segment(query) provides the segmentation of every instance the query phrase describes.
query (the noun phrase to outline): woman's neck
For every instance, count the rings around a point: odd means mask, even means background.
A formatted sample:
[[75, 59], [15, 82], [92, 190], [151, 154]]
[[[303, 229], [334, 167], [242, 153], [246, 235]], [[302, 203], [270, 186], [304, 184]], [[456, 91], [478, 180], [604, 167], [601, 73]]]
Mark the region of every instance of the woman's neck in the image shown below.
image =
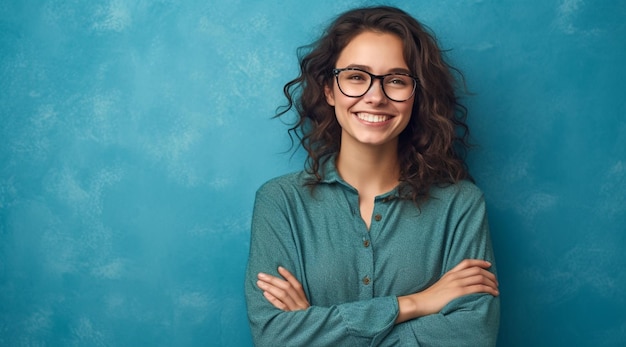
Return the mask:
[[365, 194], [369, 196], [375, 196], [388, 192], [397, 186], [399, 182], [400, 169], [397, 152], [397, 143], [393, 143], [386, 146], [342, 146], [336, 160], [336, 166], [339, 173], [344, 180], [358, 190], [360, 194]]

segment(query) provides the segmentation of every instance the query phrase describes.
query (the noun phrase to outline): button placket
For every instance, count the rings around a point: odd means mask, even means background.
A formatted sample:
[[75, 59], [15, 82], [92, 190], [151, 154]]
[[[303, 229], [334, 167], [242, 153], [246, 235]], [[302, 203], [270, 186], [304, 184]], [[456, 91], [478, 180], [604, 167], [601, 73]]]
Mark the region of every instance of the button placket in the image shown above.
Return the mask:
[[374, 274], [374, 255], [369, 233], [364, 229], [361, 240], [361, 250], [359, 258], [359, 271], [361, 272], [360, 289], [359, 298], [365, 299], [373, 297], [374, 291], [372, 277]]

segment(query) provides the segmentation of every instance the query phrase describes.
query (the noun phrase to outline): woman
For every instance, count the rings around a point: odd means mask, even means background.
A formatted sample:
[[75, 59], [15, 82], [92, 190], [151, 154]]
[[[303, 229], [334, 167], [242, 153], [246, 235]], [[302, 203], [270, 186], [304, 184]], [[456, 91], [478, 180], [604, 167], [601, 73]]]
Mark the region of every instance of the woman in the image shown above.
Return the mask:
[[265, 346], [365, 346], [391, 345], [484, 346], [495, 345], [499, 321], [498, 287], [483, 197], [479, 189], [472, 184], [462, 156], [466, 147], [465, 109], [457, 102], [451, 68], [442, 58], [436, 42], [416, 20], [401, 10], [389, 7], [354, 9], [338, 17], [321, 38], [301, 60], [301, 75], [284, 87], [289, 104], [281, 115], [295, 107], [300, 121], [290, 130], [297, 135], [308, 154], [307, 170], [272, 179], [258, 190], [253, 215], [250, 254], [245, 283], [249, 319], [255, 344]]

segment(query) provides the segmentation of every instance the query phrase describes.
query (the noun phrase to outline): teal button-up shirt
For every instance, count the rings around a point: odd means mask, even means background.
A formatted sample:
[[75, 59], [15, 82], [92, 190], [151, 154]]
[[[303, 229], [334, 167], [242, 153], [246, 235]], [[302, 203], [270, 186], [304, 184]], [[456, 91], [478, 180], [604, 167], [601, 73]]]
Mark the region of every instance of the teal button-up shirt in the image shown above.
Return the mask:
[[[432, 188], [429, 200], [418, 207], [410, 200], [399, 198], [397, 189], [377, 197], [369, 232], [360, 215], [357, 191], [339, 176], [331, 159], [325, 166], [325, 179], [312, 190], [304, 184], [309, 175], [304, 172], [290, 174], [268, 181], [257, 192], [254, 208], [249, 259], [245, 282], [246, 299], [253, 341], [260, 346], [495, 346], [499, 322], [499, 299], [488, 294], [468, 295], [452, 301], [437, 314], [429, 315], [394, 325], [398, 312], [397, 297], [422, 291], [434, 283], [444, 274], [466, 258], [485, 259], [495, 265], [482, 192], [467, 180], [442, 188]], [[258, 272], [264, 272], [279, 277], [277, 266], [284, 266], [301, 282], [311, 305], [307, 310], [284, 312], [271, 305], [256, 285]]]

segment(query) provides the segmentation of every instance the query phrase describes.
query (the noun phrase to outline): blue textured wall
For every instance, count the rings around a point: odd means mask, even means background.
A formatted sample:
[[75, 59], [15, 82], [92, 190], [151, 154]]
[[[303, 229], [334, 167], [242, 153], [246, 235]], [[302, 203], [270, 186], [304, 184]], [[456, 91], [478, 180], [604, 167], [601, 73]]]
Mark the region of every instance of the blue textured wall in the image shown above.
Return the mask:
[[[0, 1], [0, 346], [250, 346], [242, 287], [254, 190], [267, 178], [302, 168], [302, 152], [290, 158], [284, 124], [270, 118], [282, 101], [281, 88], [296, 72], [295, 48], [312, 40], [333, 15], [350, 7], [372, 2], [325, 0], [276, 4], [257, 1], [78, 1]], [[403, 7], [433, 28], [455, 64], [464, 70], [473, 96], [467, 98], [474, 141], [481, 146], [470, 157], [471, 168], [487, 198], [503, 294], [500, 346], [621, 345], [626, 341], [626, 92], [626, 1], [572, 0], [467, 1], [414, 1]]]

